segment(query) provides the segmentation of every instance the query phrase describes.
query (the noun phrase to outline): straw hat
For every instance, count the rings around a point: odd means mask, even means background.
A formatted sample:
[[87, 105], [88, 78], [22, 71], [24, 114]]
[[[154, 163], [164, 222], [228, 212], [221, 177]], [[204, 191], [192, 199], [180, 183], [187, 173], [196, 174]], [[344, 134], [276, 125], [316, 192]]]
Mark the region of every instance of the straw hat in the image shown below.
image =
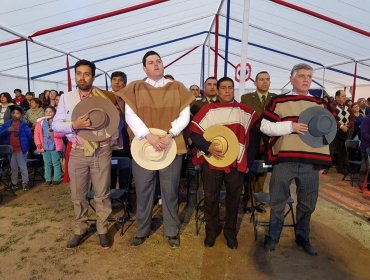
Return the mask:
[[71, 120], [73, 121], [84, 114], [88, 114], [91, 124], [90, 129], [82, 129], [77, 131], [77, 134], [86, 140], [91, 141], [103, 141], [111, 137], [118, 129], [120, 119], [118, 111], [113, 103], [108, 99], [101, 97], [97, 96], [93, 96], [82, 100], [77, 104], [72, 113]]
[[298, 122], [308, 124], [308, 131], [304, 134], [299, 134], [300, 138], [308, 145], [315, 148], [322, 147], [330, 144], [334, 139], [336, 135], [337, 131], [337, 124], [335, 119], [331, 112], [324, 108], [319, 106], [315, 106], [307, 109], [300, 114]]
[[228, 166], [234, 162], [237, 158], [239, 153], [239, 142], [236, 136], [233, 131], [225, 126], [219, 125], [213, 125], [205, 130], [203, 137], [208, 141], [213, 143], [217, 143], [220, 150], [222, 151], [223, 157], [222, 159], [218, 159], [213, 156], [204, 156], [208, 163], [216, 167], [224, 167]]
[[[177, 151], [177, 147], [173, 138], [165, 151], [156, 151], [153, 147], [145, 138], [141, 140], [135, 137], [131, 144], [131, 152], [132, 156], [137, 164], [144, 168], [148, 170], [158, 170], [163, 169], [172, 163], [175, 158]], [[167, 133], [163, 130], [155, 128], [149, 128], [150, 132], [155, 135], [161, 136], [165, 136]]]

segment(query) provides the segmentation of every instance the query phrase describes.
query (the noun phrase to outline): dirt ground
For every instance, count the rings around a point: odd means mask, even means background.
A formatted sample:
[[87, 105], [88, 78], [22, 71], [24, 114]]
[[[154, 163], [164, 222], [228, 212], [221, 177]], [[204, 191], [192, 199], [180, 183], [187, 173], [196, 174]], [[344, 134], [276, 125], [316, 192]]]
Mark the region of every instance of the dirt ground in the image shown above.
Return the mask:
[[[238, 237], [240, 247], [236, 250], [230, 250], [221, 234], [213, 248], [203, 247], [204, 233], [204, 225], [199, 235], [195, 235], [194, 200], [187, 208], [182, 201], [180, 208], [183, 224], [181, 230], [181, 248], [172, 250], [163, 238], [160, 209], [156, 205], [154, 224], [156, 230], [144, 244], [136, 248], [129, 246], [130, 241], [135, 235], [136, 223], [121, 237], [112, 223], [110, 234], [114, 240], [112, 248], [103, 251], [98, 244], [98, 238], [92, 227], [91, 235], [78, 249], [65, 250], [66, 243], [72, 235], [70, 224], [73, 219], [73, 213], [68, 186], [47, 187], [40, 184], [27, 192], [17, 191], [17, 197], [7, 196], [0, 206], [0, 279], [182, 279], [244, 279], [300, 279], [370, 279], [370, 225], [367, 219], [370, 215], [370, 196], [360, 193], [347, 182], [342, 182], [340, 176], [331, 171], [328, 175], [322, 175], [320, 195], [316, 210], [312, 218], [311, 242], [319, 252], [319, 256], [313, 257], [306, 254], [294, 243], [294, 234], [292, 228], [285, 228], [278, 246], [274, 252], [266, 254], [263, 249], [263, 239], [266, 228], [258, 228], [258, 240], [254, 241], [252, 225], [249, 221], [250, 215], [240, 212], [239, 218], [240, 226]], [[269, 215], [263, 214], [258, 217], [264, 220]]]

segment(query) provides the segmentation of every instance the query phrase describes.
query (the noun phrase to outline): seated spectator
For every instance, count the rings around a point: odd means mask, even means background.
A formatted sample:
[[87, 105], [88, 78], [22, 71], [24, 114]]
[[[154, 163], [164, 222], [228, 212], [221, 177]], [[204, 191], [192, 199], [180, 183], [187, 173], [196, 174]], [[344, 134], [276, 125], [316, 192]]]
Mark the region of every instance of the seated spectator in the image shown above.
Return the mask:
[[13, 101], [9, 93], [8, 92], [4, 92], [0, 94], [0, 126], [2, 125], [11, 118], [11, 116], [9, 106], [13, 104]]
[[22, 91], [20, 89], [16, 89], [14, 90], [15, 98], [13, 99], [13, 103], [17, 105], [20, 105], [22, 101], [26, 100], [25, 99], [25, 96], [22, 95]]
[[26, 112], [25, 116], [25, 120], [29, 123], [30, 127], [34, 128], [38, 119], [44, 116], [44, 111], [42, 107], [42, 103], [40, 99], [36, 98], [35, 98], [31, 100], [30, 105], [30, 109]]
[[30, 109], [30, 102], [35, 96], [34, 97], [34, 92], [27, 92], [25, 96], [25, 100], [23, 100], [20, 104], [20, 105], [24, 110], [25, 112]]
[[360, 140], [361, 138], [361, 133], [360, 128], [361, 124], [364, 119], [364, 115], [362, 114], [361, 113], [359, 104], [356, 101], [352, 106], [352, 112], [355, 118], [354, 123], [353, 129], [352, 136], [351, 138], [355, 140]]
[[201, 91], [200, 93], [200, 89], [197, 85], [193, 84], [195, 85], [190, 86], [190, 88], [189, 88], [191, 92], [194, 96], [196, 99], [197, 100], [201, 100], [202, 98]]
[[56, 107], [56, 98], [58, 94], [58, 92], [56, 90], [52, 89], [51, 91], [50, 89], [49, 100], [49, 101], [48, 105], [55, 107]]

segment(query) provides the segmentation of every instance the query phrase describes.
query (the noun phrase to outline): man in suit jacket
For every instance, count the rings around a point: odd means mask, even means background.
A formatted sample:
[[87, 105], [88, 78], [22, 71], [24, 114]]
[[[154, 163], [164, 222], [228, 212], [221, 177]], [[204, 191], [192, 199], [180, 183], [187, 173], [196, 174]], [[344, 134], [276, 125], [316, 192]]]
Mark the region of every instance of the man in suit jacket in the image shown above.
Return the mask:
[[[256, 87], [256, 91], [251, 93], [245, 94], [241, 96], [241, 102], [249, 106], [256, 111], [259, 117], [261, 117], [265, 107], [270, 101], [271, 97], [277, 95], [269, 92], [270, 82], [270, 74], [266, 71], [262, 71], [256, 75], [254, 83]], [[262, 192], [265, 179], [266, 176], [260, 176], [257, 180], [255, 185], [254, 192]], [[246, 176], [245, 189], [244, 200], [246, 206], [249, 199], [249, 190], [248, 188], [249, 184], [248, 180], [250, 179], [248, 173]], [[257, 209], [258, 212], [265, 212], [264, 206], [259, 206]], [[263, 141], [264, 137], [262, 137], [261, 144], [261, 149], [263, 146]], [[247, 206], [245, 210], [251, 210]]]
[[270, 101], [271, 97], [277, 95], [269, 92], [270, 82], [270, 76], [268, 72], [267, 71], [263, 71], [261, 72], [260, 72], [256, 75], [254, 83], [256, 87], [256, 91], [254, 92], [242, 95], [241, 99], [241, 103], [243, 103], [250, 106], [251, 107], [256, 111], [259, 116], [261, 116], [266, 104]]
[[200, 108], [206, 104], [212, 103], [214, 102], [218, 102], [217, 91], [217, 79], [214, 77], [208, 77], [205, 82], [204, 95], [204, 96], [201, 100], [197, 100], [191, 105], [191, 109], [190, 110], [192, 115], [194, 116], [200, 109]]

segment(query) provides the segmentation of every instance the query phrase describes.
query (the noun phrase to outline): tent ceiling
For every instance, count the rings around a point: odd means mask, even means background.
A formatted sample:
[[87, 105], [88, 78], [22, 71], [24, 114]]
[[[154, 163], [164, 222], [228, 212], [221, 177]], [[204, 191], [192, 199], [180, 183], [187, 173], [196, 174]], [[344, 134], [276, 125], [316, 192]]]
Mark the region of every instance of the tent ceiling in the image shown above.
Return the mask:
[[[33, 40], [28, 43], [30, 77], [34, 80], [46, 80], [67, 84], [66, 53], [70, 54], [70, 65], [75, 64], [77, 57], [95, 61], [98, 68], [96, 84], [105, 87], [104, 71], [110, 75], [112, 71], [121, 70], [127, 73], [130, 80], [139, 79], [144, 76], [141, 65], [141, 58], [146, 51], [153, 49], [161, 54], [165, 63], [168, 64], [190, 51], [191, 52], [167, 68], [165, 72], [184, 82], [188, 86], [195, 83], [200, 83], [202, 63], [202, 46], [205, 42], [205, 76], [214, 74], [215, 38], [214, 18], [219, 10], [219, 55], [225, 56], [226, 42], [227, 0], [183, 0], [159, 1], [131, 0], [127, 1], [105, 0], [37, 0], [31, 1], [11, 0], [3, 0], [0, 15], [0, 75], [27, 77], [25, 40], [10, 44], [5, 42], [29, 37]], [[351, 0], [298, 0], [292, 1], [250, 0], [248, 60], [252, 67], [252, 76], [265, 69], [271, 73], [272, 87], [276, 89], [285, 87], [289, 80], [289, 71], [294, 64], [304, 61], [316, 68], [315, 77], [316, 82], [327, 87], [339, 87], [353, 85], [354, 61], [358, 61], [357, 70], [357, 85], [370, 85], [370, 34], [365, 30], [370, 30], [370, 2]], [[234, 66], [240, 62], [241, 41], [243, 28], [243, 14], [244, 0], [230, 0], [229, 53], [228, 76], [234, 77]], [[286, 6], [285, 2], [322, 16], [332, 21], [324, 20]], [[63, 29], [58, 28], [75, 22], [81, 23], [94, 17], [101, 17], [101, 19]], [[224, 59], [218, 57], [218, 76], [224, 76]], [[246, 87], [252, 87], [251, 82], [247, 82]], [[211, 31], [209, 41], [206, 35]]]

